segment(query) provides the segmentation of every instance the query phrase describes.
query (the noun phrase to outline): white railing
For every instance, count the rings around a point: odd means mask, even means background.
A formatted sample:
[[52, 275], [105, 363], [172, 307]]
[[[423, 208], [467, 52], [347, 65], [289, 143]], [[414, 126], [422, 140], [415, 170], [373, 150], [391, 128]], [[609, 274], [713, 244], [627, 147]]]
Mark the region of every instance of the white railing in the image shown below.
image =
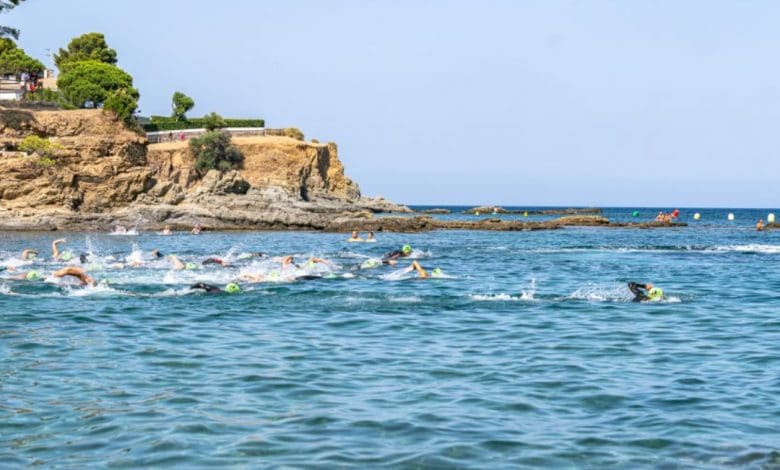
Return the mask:
[[[169, 131], [159, 131], [147, 132], [146, 135], [150, 143], [161, 143], [168, 142], [185, 141], [191, 138], [199, 136], [205, 133], [207, 129], [202, 128], [198, 129], [185, 129]], [[232, 136], [266, 136], [266, 128], [250, 127], [229, 127], [220, 129], [228, 133]]]

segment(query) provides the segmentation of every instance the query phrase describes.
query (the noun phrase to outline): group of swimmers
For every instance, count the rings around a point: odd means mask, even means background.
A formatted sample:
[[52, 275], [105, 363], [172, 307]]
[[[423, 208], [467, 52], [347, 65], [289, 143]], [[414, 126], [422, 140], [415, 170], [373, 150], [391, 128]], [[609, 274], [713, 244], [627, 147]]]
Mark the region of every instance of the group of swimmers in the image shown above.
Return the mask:
[[659, 211], [659, 212], [655, 219], [656, 222], [671, 223], [673, 220], [678, 218], [680, 213], [679, 209], [675, 209], [669, 213], [662, 212], [664, 211]]
[[[299, 264], [293, 255], [270, 257], [264, 252], [243, 253], [238, 259], [242, 261], [253, 259], [262, 259], [270, 262], [275, 268], [265, 272], [253, 272], [244, 270], [222, 288], [201, 282], [190, 285], [191, 289], [211, 293], [225, 292], [232, 295], [241, 292], [239, 282], [248, 283], [257, 283], [321, 279], [328, 276], [315, 267], [324, 266], [329, 273], [335, 266], [332, 262], [322, 258], [311, 257]], [[54, 278], [70, 277], [76, 279], [83, 286], [109, 285], [109, 279], [97, 280], [88, 274], [87, 270], [100, 270], [101, 266], [91, 260], [88, 253], [80, 253], [77, 258], [70, 250], [63, 250], [61, 246], [66, 243], [66, 239], [56, 239], [51, 244], [52, 257], [54, 261], [69, 263], [78, 261], [82, 266], [72, 265], [66, 266], [51, 273]], [[406, 244], [398, 249], [384, 254], [380, 259], [370, 258], [359, 265], [356, 269], [368, 269], [377, 268], [383, 265], [394, 266], [401, 260], [410, 258], [414, 251], [410, 244]], [[628, 288], [634, 296], [634, 302], [656, 302], [664, 299], [664, 291], [650, 283], [628, 282]], [[165, 255], [157, 249], [150, 251], [151, 260], [167, 260], [172, 270], [198, 270], [199, 265], [191, 261], [184, 262], [174, 254]], [[440, 268], [426, 269], [416, 260], [412, 260], [409, 266], [398, 274], [415, 273], [417, 279], [441, 278], [446, 276]], [[143, 266], [146, 262], [139, 256], [127, 257], [127, 263], [117, 262], [110, 265], [113, 269], [135, 268]], [[12, 278], [30, 281], [38, 281], [46, 278], [38, 270], [14, 273]], [[224, 267], [234, 266], [232, 262], [222, 258], [208, 257], [200, 262], [201, 266], [214, 265]], [[38, 258], [38, 251], [31, 249], [24, 249], [21, 255], [22, 260], [30, 261]], [[0, 269], [16, 272], [16, 268], [9, 266]], [[352, 232], [352, 238], [359, 238], [357, 232]], [[373, 234], [369, 232], [369, 237], [373, 240]]]
[[351, 237], [346, 241], [351, 242], [376, 242], [373, 231], [369, 231], [366, 239], [361, 238], [358, 231], [354, 231], [351, 233]]

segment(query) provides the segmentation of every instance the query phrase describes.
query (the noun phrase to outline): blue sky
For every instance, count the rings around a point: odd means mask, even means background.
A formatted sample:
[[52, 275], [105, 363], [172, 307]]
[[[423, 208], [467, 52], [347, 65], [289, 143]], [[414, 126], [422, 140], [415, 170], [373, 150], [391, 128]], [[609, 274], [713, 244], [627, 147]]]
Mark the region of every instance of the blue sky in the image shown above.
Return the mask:
[[119, 65], [132, 74], [142, 95], [140, 107], [144, 114], [168, 114], [171, 93], [179, 89], [196, 99], [195, 116], [214, 111], [230, 117], [264, 117], [270, 127], [299, 126], [309, 138], [337, 141], [349, 176], [357, 181], [366, 195], [381, 195], [400, 202], [426, 204], [466, 204], [777, 207], [780, 203], [777, 187], [780, 110], [780, 2], [766, 1], [468, 1], [184, 1], [28, 0], [0, 21], [23, 29], [19, 45], [41, 58], [83, 32], [100, 31], [118, 52]]

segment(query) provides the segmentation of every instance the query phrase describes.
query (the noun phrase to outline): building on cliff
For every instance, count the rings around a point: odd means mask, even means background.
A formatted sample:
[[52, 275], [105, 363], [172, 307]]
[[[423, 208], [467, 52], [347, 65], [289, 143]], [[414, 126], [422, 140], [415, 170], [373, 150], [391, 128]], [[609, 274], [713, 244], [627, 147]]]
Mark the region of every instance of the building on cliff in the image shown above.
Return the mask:
[[25, 93], [34, 91], [41, 88], [53, 90], [57, 90], [57, 78], [52, 70], [47, 69], [43, 73], [41, 77], [28, 74], [17, 74], [19, 75], [9, 74], [0, 76], [0, 101], [21, 101], [24, 97]]

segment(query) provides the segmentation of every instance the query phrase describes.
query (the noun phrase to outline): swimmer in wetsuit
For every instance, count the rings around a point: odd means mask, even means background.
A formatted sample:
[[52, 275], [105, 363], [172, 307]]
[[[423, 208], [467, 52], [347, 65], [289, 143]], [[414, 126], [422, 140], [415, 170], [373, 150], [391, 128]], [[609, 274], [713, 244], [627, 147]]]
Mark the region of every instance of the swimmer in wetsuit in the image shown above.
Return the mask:
[[634, 282], [629, 282], [628, 287], [634, 296], [633, 302], [649, 302], [662, 300], [664, 296], [662, 289], [654, 287], [652, 283], [642, 284]]
[[396, 259], [404, 257], [409, 257], [413, 251], [411, 245], [405, 244], [401, 249], [385, 254], [382, 259], [382, 264], [388, 264], [393, 265], [397, 263]]
[[200, 282], [190, 286], [190, 289], [197, 290], [202, 290], [208, 293], [216, 293], [223, 292], [221, 291], [223, 290], [218, 287], [204, 283]]

